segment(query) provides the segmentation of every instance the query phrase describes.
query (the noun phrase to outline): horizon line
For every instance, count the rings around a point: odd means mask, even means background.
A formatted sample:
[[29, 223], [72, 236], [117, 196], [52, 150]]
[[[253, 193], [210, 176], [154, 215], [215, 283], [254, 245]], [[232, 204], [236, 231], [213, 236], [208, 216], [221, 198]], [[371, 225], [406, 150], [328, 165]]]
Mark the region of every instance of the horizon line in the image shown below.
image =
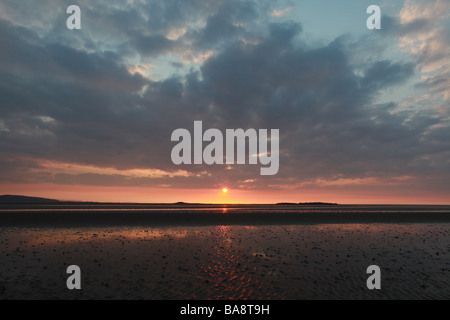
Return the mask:
[[71, 200], [66, 200], [52, 199], [43, 197], [19, 195], [3, 194], [0, 197], [10, 196], [17, 197], [40, 199], [44, 201], [38, 202], [15, 201], [7, 202], [0, 202], [0, 204], [66, 204], [70, 203], [77, 204], [83, 204], [128, 205], [174, 205], [178, 204], [193, 205], [315, 205], [338, 206], [361, 206], [365, 205], [370, 206], [385, 206], [389, 205], [396, 206], [450, 206], [450, 203], [444, 204], [428, 204], [424, 203], [418, 204], [396, 203], [385, 203], [381, 204], [367, 203], [341, 203], [321, 201], [301, 202], [280, 201], [280, 202], [255, 203], [243, 202], [187, 202], [183, 201], [167, 202], [111, 202], [93, 201]]

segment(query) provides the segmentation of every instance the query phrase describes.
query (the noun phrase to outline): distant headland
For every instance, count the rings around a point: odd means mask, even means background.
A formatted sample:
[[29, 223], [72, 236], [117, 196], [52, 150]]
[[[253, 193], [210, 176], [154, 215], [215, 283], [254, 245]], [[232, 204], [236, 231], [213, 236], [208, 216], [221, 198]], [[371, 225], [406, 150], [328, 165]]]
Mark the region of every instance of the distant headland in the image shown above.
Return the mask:
[[340, 204], [336, 203], [318, 202], [302, 202], [296, 203], [286, 202], [282, 202], [280, 203], [276, 203], [276, 205], [294, 205], [311, 206], [336, 206]]
[[56, 203], [61, 202], [58, 200], [50, 199], [38, 197], [33, 197], [17, 195], [0, 195], [0, 203]]
[[[110, 203], [96, 202], [88, 201], [90, 202], [80, 201], [64, 201], [46, 198], [38, 197], [34, 197], [19, 195], [0, 195], [0, 204], [81, 204], [100, 205], [104, 205], [108, 204], [113, 205], [119, 204], [123, 205], [128, 204], [126, 203]], [[301, 202], [297, 203], [293, 202], [282, 202], [271, 205], [284, 205], [307, 206], [335, 206], [339, 205], [338, 203], [318, 202]], [[152, 204], [165, 205], [189, 206], [196, 205], [211, 205], [207, 203], [193, 203], [183, 202], [179, 202], [171, 203], [139, 203], [139, 205], [154, 205]], [[130, 204], [137, 205], [137, 203], [128, 203]]]

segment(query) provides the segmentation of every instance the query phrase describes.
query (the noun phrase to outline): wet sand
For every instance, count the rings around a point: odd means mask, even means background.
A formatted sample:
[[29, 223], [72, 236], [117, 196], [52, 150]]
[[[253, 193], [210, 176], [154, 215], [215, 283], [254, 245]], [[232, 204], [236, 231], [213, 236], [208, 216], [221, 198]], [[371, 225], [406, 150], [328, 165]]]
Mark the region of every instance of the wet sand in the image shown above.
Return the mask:
[[115, 205], [96, 204], [90, 205], [83, 204], [75, 205], [26, 205], [2, 204], [0, 208], [0, 225], [12, 227], [78, 227], [95, 226], [100, 227], [113, 226], [197, 226], [220, 225], [278, 225], [301, 224], [329, 224], [374, 223], [450, 223], [450, 206], [341, 206], [255, 205], [140, 205], [133, 204]]
[[[0, 226], [0, 299], [450, 299], [450, 228], [448, 223], [355, 223], [264, 225], [144, 226], [120, 225], [65, 227], [60, 225], [35, 227], [11, 225]], [[71, 291], [66, 288], [66, 268], [73, 264], [80, 266], [82, 274], [82, 291]], [[366, 268], [373, 264], [380, 266], [382, 275], [381, 290], [368, 290]]]

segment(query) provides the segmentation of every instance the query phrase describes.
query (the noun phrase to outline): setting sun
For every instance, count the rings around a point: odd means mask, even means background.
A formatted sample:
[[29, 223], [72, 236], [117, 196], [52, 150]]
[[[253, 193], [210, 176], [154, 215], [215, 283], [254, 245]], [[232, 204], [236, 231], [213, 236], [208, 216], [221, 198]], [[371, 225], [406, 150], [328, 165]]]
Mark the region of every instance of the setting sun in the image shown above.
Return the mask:
[[222, 191], [223, 193], [227, 193], [228, 191], [228, 189], [227, 188], [223, 188]]

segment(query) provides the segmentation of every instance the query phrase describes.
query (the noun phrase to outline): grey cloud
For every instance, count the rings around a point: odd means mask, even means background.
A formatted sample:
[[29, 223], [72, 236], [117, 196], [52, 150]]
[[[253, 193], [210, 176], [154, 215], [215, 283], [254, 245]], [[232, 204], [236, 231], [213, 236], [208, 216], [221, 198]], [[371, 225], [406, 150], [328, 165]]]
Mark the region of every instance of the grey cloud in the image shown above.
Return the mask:
[[[57, 39], [59, 34], [46, 37], [44, 43], [37, 32], [1, 20], [0, 46], [9, 50], [0, 50], [0, 121], [9, 131], [0, 129], [0, 178], [4, 181], [41, 181], [65, 184], [114, 185], [139, 185], [154, 186], [166, 184], [179, 187], [212, 187], [226, 180], [230, 186], [238, 186], [252, 178], [247, 188], [264, 188], [269, 184], [313, 182], [318, 179], [377, 177], [389, 178], [395, 175], [437, 175], [441, 172], [448, 172], [449, 165], [444, 156], [449, 149], [448, 126], [432, 111], [409, 110], [398, 113], [396, 103], [376, 104], [373, 98], [385, 89], [406, 82], [414, 73], [415, 65], [391, 60], [376, 60], [359, 74], [351, 63], [349, 52], [362, 44], [352, 43], [353, 48], [338, 39], [322, 47], [310, 47], [302, 42], [302, 25], [297, 22], [270, 24], [264, 23], [256, 33], [255, 26], [235, 23], [241, 21], [257, 21], [260, 17], [255, 2], [240, 2], [238, 10], [231, 10], [236, 3], [195, 1], [188, 4], [176, 1], [164, 4], [151, 2], [139, 8], [121, 8], [105, 10], [99, 19], [103, 22], [115, 20], [123, 33], [106, 49], [98, 47], [88, 53], [83, 47], [69, 46], [70, 42], [54, 43], [49, 39]], [[279, 128], [281, 136], [280, 172], [277, 176], [262, 179], [256, 166], [235, 166], [231, 171], [222, 166], [174, 166], [170, 160], [170, 133], [177, 128], [191, 129], [194, 120], [203, 120], [205, 128]], [[130, 74], [125, 65], [125, 56], [136, 52], [149, 57], [186, 50], [214, 49], [215, 53], [196, 70], [177, 74], [159, 81], [150, 80], [138, 74]], [[47, 173], [43, 170], [30, 170], [39, 167], [37, 159], [41, 159], [122, 169], [153, 168], [171, 172], [182, 169], [198, 175], [204, 171], [212, 174], [191, 177], [161, 178], [129, 178], [118, 175]], [[172, 27], [184, 27], [190, 13], [207, 17], [204, 28], [189, 31], [180, 40], [170, 40], [163, 34]], [[256, 38], [255, 44], [243, 43], [239, 38], [250, 34]], [[13, 162], [6, 159], [36, 159]], [[55, 120], [45, 122], [42, 115]], [[426, 24], [417, 23], [417, 27], [425, 28]], [[147, 22], [144, 13], [152, 17]]]
[[173, 50], [176, 46], [176, 42], [168, 39], [162, 35], [146, 36], [141, 35], [137, 35], [135, 39], [135, 44], [134, 44], [138, 51], [140, 53], [144, 56], [158, 57], [159, 55], [167, 53]]
[[206, 26], [202, 30], [193, 32], [196, 44], [202, 47], [210, 47], [223, 41], [231, 42], [239, 35], [245, 34], [246, 31], [244, 27], [239, 25], [243, 23], [248, 24], [248, 22], [258, 17], [256, 6], [256, 3], [249, 1], [240, 2], [231, 1], [225, 2], [219, 6], [217, 12], [213, 15], [209, 16], [206, 22]]
[[366, 88], [371, 91], [377, 91], [384, 88], [389, 87], [393, 85], [402, 83], [403, 82], [414, 74], [414, 65], [411, 63], [407, 64], [397, 63], [393, 63], [389, 61], [378, 61], [371, 66], [367, 69], [364, 77], [361, 82], [362, 86]]
[[408, 23], [402, 24], [399, 19], [400, 18], [384, 15], [381, 20], [382, 30], [381, 28], [383, 34], [388, 34], [396, 36], [404, 36], [410, 34], [414, 34], [420, 32], [425, 32], [431, 30], [433, 26], [427, 19], [419, 18], [412, 21]]

